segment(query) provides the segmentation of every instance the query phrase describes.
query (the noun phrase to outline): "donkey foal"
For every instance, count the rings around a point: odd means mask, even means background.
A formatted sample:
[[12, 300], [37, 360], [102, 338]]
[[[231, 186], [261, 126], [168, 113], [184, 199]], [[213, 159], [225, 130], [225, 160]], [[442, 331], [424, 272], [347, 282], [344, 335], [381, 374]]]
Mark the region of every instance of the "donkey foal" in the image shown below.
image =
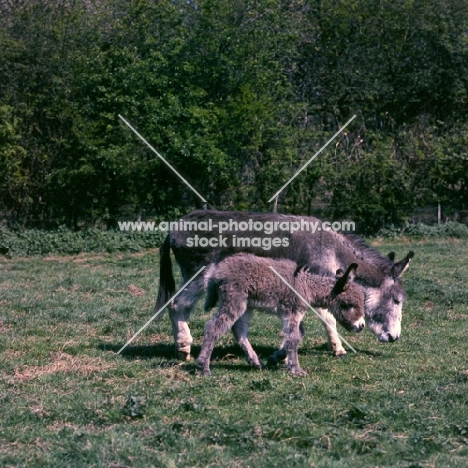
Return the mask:
[[338, 279], [327, 276], [314, 274], [305, 267], [299, 268], [295, 262], [289, 260], [258, 257], [251, 254], [241, 253], [228, 257], [219, 263], [210, 266], [205, 276], [207, 288], [206, 310], [214, 306], [219, 297], [219, 308], [215, 316], [207, 322], [201, 351], [196, 364], [204, 375], [210, 375], [210, 358], [217, 340], [232, 327], [235, 337], [246, 354], [248, 362], [255, 367], [261, 367], [261, 363], [252, 348], [247, 338], [248, 323], [253, 309], [259, 309], [278, 315], [282, 318], [284, 338], [282, 348], [273, 355], [272, 359], [277, 361], [281, 358], [287, 357], [288, 372], [298, 375], [305, 375], [298, 362], [298, 347], [302, 339], [300, 324], [307, 308], [303, 301], [268, 267], [272, 267], [312, 306], [328, 308], [339, 323], [349, 330], [360, 331], [364, 328], [364, 296], [361, 288], [353, 283], [357, 264], [352, 263], [344, 274], [340, 269], [337, 273]]

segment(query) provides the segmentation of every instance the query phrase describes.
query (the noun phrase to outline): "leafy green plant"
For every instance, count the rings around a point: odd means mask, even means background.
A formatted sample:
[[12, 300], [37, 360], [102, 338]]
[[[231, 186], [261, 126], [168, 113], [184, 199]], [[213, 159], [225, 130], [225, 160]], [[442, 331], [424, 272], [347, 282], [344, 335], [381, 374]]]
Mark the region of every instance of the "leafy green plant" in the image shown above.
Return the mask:
[[405, 226], [401, 227], [390, 226], [379, 231], [377, 235], [386, 238], [397, 238], [403, 236], [417, 238], [457, 238], [464, 239], [468, 238], [468, 228], [465, 224], [454, 222], [450, 222], [442, 224], [428, 225], [422, 223], [414, 224], [406, 224]]
[[61, 227], [55, 231], [46, 231], [33, 229], [27, 230], [10, 230], [0, 229], [0, 253], [12, 256], [45, 255], [53, 253], [64, 254], [77, 254], [83, 252], [92, 252], [139, 251], [143, 249], [159, 247], [165, 237], [165, 233], [159, 231], [135, 232], [123, 232], [111, 230], [105, 231], [97, 229], [89, 229], [81, 231], [73, 231], [65, 227]]

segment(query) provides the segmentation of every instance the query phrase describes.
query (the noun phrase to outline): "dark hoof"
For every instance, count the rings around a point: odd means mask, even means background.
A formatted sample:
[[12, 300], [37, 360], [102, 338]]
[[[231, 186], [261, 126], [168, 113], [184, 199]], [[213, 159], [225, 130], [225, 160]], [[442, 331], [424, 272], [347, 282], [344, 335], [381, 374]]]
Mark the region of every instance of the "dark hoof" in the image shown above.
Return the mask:
[[249, 365], [250, 366], [257, 369], [262, 369], [265, 367], [262, 361], [259, 360], [255, 361], [248, 358], [246, 358], [246, 360]]
[[211, 373], [210, 369], [203, 366], [204, 365], [199, 365], [197, 362], [197, 368], [200, 372], [202, 376], [210, 376], [211, 374]]
[[191, 361], [193, 360], [193, 356], [189, 353], [178, 351], [177, 354], [177, 358], [182, 361], [187, 362]]
[[273, 356], [269, 356], [267, 362], [267, 366], [270, 367], [276, 367], [278, 364], [278, 360]]
[[287, 353], [284, 349], [280, 349], [268, 357], [268, 361], [267, 362], [268, 366], [276, 366], [280, 361], [284, 361], [287, 357]]

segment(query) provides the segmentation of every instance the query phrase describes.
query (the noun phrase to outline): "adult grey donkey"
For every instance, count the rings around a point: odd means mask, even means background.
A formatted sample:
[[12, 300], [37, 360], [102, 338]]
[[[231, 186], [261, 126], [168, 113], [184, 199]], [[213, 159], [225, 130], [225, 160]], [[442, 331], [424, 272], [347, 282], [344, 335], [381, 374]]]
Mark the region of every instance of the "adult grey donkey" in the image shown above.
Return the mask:
[[[160, 249], [160, 279], [156, 310], [160, 309], [176, 291], [170, 254], [171, 248], [182, 273], [182, 287], [201, 267], [220, 262], [224, 258], [238, 252], [246, 252], [265, 257], [290, 259], [298, 264], [312, 265], [317, 264], [331, 276], [339, 269], [345, 270], [351, 263], [359, 263], [359, 268], [355, 280], [362, 288], [365, 298], [365, 317], [368, 328], [383, 342], [393, 342], [400, 338], [401, 330], [402, 306], [406, 296], [400, 279], [415, 254], [411, 251], [400, 261], [395, 262], [392, 254], [387, 257], [382, 256], [359, 236], [319, 228], [323, 224], [317, 218], [269, 213], [257, 213], [208, 210], [196, 210], [182, 217], [178, 224], [180, 230], [171, 230]], [[176, 350], [180, 359], [190, 359], [192, 337], [187, 323], [193, 308], [204, 292], [204, 281], [201, 275], [187, 286], [169, 306], [169, 310]], [[335, 355], [343, 357], [346, 353], [336, 332], [336, 320], [325, 308], [318, 308], [326, 323], [329, 345]], [[293, 223], [302, 229], [285, 231], [282, 227]], [[268, 233], [248, 228], [261, 225], [269, 227]], [[194, 240], [204, 238], [202, 246]], [[219, 232], [221, 223], [227, 230]], [[316, 227], [307, 230], [307, 225]]]

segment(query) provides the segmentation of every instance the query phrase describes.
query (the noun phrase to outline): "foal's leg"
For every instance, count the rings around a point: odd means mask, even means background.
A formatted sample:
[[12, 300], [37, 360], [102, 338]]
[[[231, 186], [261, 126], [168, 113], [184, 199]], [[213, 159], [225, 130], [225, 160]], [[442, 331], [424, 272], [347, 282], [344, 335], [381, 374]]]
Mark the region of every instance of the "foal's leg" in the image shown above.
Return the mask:
[[237, 294], [231, 294], [228, 298], [220, 297], [220, 306], [217, 313], [212, 319], [208, 321], [205, 327], [205, 331], [203, 343], [201, 351], [197, 360], [197, 367], [201, 369], [203, 375], [211, 375], [210, 368], [210, 360], [216, 341], [228, 331], [231, 329], [234, 324], [245, 312], [247, 305], [247, 294], [241, 293]]
[[302, 311], [292, 311], [287, 314], [286, 320], [284, 322], [286, 325], [283, 330], [285, 334], [284, 348], [287, 354], [288, 361], [287, 366], [288, 371], [295, 375], [302, 376], [306, 375], [306, 372], [301, 369], [298, 359], [298, 347], [302, 340], [300, 329], [300, 323], [304, 314]]
[[259, 360], [258, 356], [253, 349], [248, 339], [248, 333], [249, 323], [253, 313], [253, 309], [247, 309], [245, 313], [236, 321], [232, 328], [232, 331], [239, 345], [245, 353], [247, 361], [251, 366], [258, 368], [262, 368], [263, 366], [262, 362]]
[[[182, 360], [191, 360], [192, 358], [190, 353], [193, 340], [187, 323], [190, 317], [190, 314], [196, 303], [200, 298], [204, 291], [204, 286], [203, 277], [196, 279], [186, 287], [182, 293], [169, 305], [169, 314], [171, 322], [177, 357]], [[183, 282], [180, 288], [183, 288]]]
[[323, 319], [325, 320], [326, 324], [324, 323], [326, 329], [328, 340], [328, 346], [335, 356], [340, 357], [346, 357], [346, 352], [337, 333], [336, 324], [336, 320], [332, 314], [326, 309], [321, 308], [317, 308], [317, 310], [320, 314]]
[[[268, 366], [276, 366], [279, 362], [287, 359], [287, 352], [285, 346], [286, 336], [284, 336], [282, 343], [279, 349], [269, 356], [268, 361]], [[304, 325], [302, 320], [299, 325], [299, 331], [302, 340], [305, 334], [305, 330]], [[287, 316], [282, 316], [281, 318], [284, 331], [286, 325], [285, 321]]]

